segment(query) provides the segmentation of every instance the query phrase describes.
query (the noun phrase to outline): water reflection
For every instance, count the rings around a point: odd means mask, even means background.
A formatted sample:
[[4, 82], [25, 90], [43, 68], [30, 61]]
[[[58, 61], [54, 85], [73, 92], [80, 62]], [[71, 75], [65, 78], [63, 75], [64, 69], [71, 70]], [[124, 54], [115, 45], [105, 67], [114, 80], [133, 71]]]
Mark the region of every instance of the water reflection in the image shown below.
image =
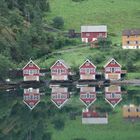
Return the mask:
[[108, 87], [105, 87], [105, 99], [114, 109], [118, 103], [122, 100], [122, 96], [121, 87], [116, 85], [112, 85]]
[[55, 104], [57, 108], [62, 108], [63, 105], [64, 107], [64, 105], [68, 100], [70, 97], [70, 93], [68, 91], [68, 87], [50, 87], [52, 88], [51, 97], [51, 101]]
[[80, 99], [84, 104], [86, 107], [92, 106], [90, 105], [93, 104], [96, 100], [96, 88], [94, 87], [89, 87], [85, 86], [87, 87], [80, 87]]
[[36, 106], [40, 101], [40, 97], [39, 88], [35, 89], [31, 88], [27, 88], [29, 89], [24, 89], [23, 100], [24, 103], [28, 106], [30, 110], [34, 109]]
[[133, 121], [138, 120], [140, 119], [140, 104], [139, 106], [133, 105], [135, 104], [132, 104], [128, 105], [124, 105], [123, 108], [123, 118], [126, 119]]
[[82, 124], [108, 124], [108, 114], [107, 113], [99, 112], [98, 110], [98, 112], [95, 110], [89, 109], [85, 108], [87, 109], [83, 109], [82, 114]]

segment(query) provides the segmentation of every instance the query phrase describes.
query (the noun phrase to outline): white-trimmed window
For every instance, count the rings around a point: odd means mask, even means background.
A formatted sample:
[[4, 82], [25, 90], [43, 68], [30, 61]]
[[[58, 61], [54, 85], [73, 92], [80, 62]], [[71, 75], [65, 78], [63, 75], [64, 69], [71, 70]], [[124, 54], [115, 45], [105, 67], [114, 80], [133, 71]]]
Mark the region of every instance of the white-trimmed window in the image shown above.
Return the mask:
[[85, 68], [85, 72], [86, 74], [90, 74], [90, 68]]
[[24, 75], [25, 74], [29, 74], [29, 71], [27, 70], [23, 70]]
[[115, 61], [113, 60], [112, 59], [111, 64], [115, 64]]
[[80, 72], [84, 72], [84, 68], [82, 68], [81, 67]]
[[59, 62], [57, 62], [57, 66], [61, 66], [61, 63]]
[[106, 72], [110, 72], [111, 71], [110, 67], [107, 67], [105, 68]]
[[33, 63], [31, 63], [30, 62], [29, 67], [33, 67]]

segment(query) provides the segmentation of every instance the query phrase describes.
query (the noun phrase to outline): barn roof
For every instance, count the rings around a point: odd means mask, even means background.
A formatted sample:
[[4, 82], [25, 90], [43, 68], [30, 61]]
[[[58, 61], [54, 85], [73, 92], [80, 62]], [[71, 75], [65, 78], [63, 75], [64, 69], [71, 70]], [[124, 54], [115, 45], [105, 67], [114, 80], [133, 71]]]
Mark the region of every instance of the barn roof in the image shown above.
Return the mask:
[[50, 69], [53, 69], [51, 68], [59, 62], [62, 63], [65, 67], [66, 68], [70, 68], [70, 67], [64, 60], [60, 59], [61, 60], [58, 60], [52, 65]]
[[121, 68], [121, 66], [114, 58], [110, 58], [104, 66], [104, 69], [113, 59]]
[[81, 32], [107, 32], [107, 26], [105, 25], [100, 25], [96, 26], [81, 26]]
[[122, 34], [123, 36], [127, 36], [140, 35], [140, 29], [129, 29], [127, 30], [123, 30]]

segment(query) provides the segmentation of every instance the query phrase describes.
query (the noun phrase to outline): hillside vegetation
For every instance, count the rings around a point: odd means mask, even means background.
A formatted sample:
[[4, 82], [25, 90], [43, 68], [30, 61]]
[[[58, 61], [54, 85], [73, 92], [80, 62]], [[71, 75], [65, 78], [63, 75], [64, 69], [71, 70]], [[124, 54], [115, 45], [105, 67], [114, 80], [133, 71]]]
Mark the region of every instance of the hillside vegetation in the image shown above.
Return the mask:
[[[124, 68], [131, 72], [138, 72], [140, 69], [140, 64], [139, 57], [140, 51], [132, 51], [130, 50], [126, 51], [121, 49], [121, 33], [123, 29], [130, 28], [139, 28], [140, 18], [140, 0], [108, 0], [106, 1], [100, 0], [97, 1], [93, 0], [32, 0], [28, 1], [24, 0], [1, 0], [0, 3], [0, 58], [0, 81], [8, 77], [8, 68], [22, 68], [27, 62], [31, 58], [36, 61], [39, 66], [44, 68], [48, 68], [58, 59], [63, 59], [71, 65], [73, 69], [78, 69], [79, 65], [87, 58], [92, 60], [96, 64], [98, 68], [101, 68], [110, 57], [114, 57], [122, 64]], [[108, 32], [109, 40], [113, 43], [106, 49], [90, 49], [88, 45], [82, 47], [83, 45], [80, 38], [76, 39], [71, 39], [62, 34], [70, 29], [74, 29], [78, 32], [80, 32], [80, 25], [93, 25], [95, 24], [104, 24], [108, 26]], [[48, 30], [48, 26], [56, 31]]]

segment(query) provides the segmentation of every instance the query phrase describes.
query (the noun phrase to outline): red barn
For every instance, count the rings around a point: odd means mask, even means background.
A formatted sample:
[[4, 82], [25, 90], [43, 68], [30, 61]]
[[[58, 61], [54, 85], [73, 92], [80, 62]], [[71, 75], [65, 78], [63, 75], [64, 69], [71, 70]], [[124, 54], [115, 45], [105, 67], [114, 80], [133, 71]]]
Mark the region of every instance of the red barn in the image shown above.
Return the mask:
[[61, 108], [63, 105], [64, 107], [64, 105], [68, 100], [70, 96], [69, 91], [68, 93], [68, 88], [66, 87], [52, 87], [51, 100], [56, 106], [57, 108]]
[[40, 68], [31, 60], [23, 67], [22, 71], [23, 69], [23, 73], [24, 81], [39, 81], [40, 72]]
[[86, 106], [87, 107], [88, 107], [96, 101], [96, 94], [95, 87], [80, 87], [80, 99]]
[[29, 89], [24, 89], [23, 100], [23, 101], [32, 111], [33, 107], [34, 109], [35, 107], [40, 101], [40, 96], [39, 89], [27, 88]]
[[51, 69], [51, 74], [52, 80], [68, 80], [68, 76], [70, 73], [70, 67], [63, 61], [65, 60], [58, 60], [53, 64], [55, 65], [51, 65], [53, 66], [49, 69]]
[[121, 65], [113, 58], [112, 58], [104, 65], [104, 69], [105, 79], [113, 80], [117, 80], [121, 79]]
[[80, 78], [80, 80], [94, 80], [95, 79], [96, 71], [96, 67], [91, 61], [87, 59], [79, 68]]
[[107, 26], [103, 25], [98, 25], [100, 26], [81, 26], [81, 36], [82, 42], [87, 42], [85, 43], [89, 42], [93, 42], [99, 38], [107, 38]]
[[108, 87], [105, 87], [105, 99], [114, 109], [116, 105], [122, 100], [122, 98], [121, 94], [122, 96], [121, 87], [116, 85], [112, 85]]

